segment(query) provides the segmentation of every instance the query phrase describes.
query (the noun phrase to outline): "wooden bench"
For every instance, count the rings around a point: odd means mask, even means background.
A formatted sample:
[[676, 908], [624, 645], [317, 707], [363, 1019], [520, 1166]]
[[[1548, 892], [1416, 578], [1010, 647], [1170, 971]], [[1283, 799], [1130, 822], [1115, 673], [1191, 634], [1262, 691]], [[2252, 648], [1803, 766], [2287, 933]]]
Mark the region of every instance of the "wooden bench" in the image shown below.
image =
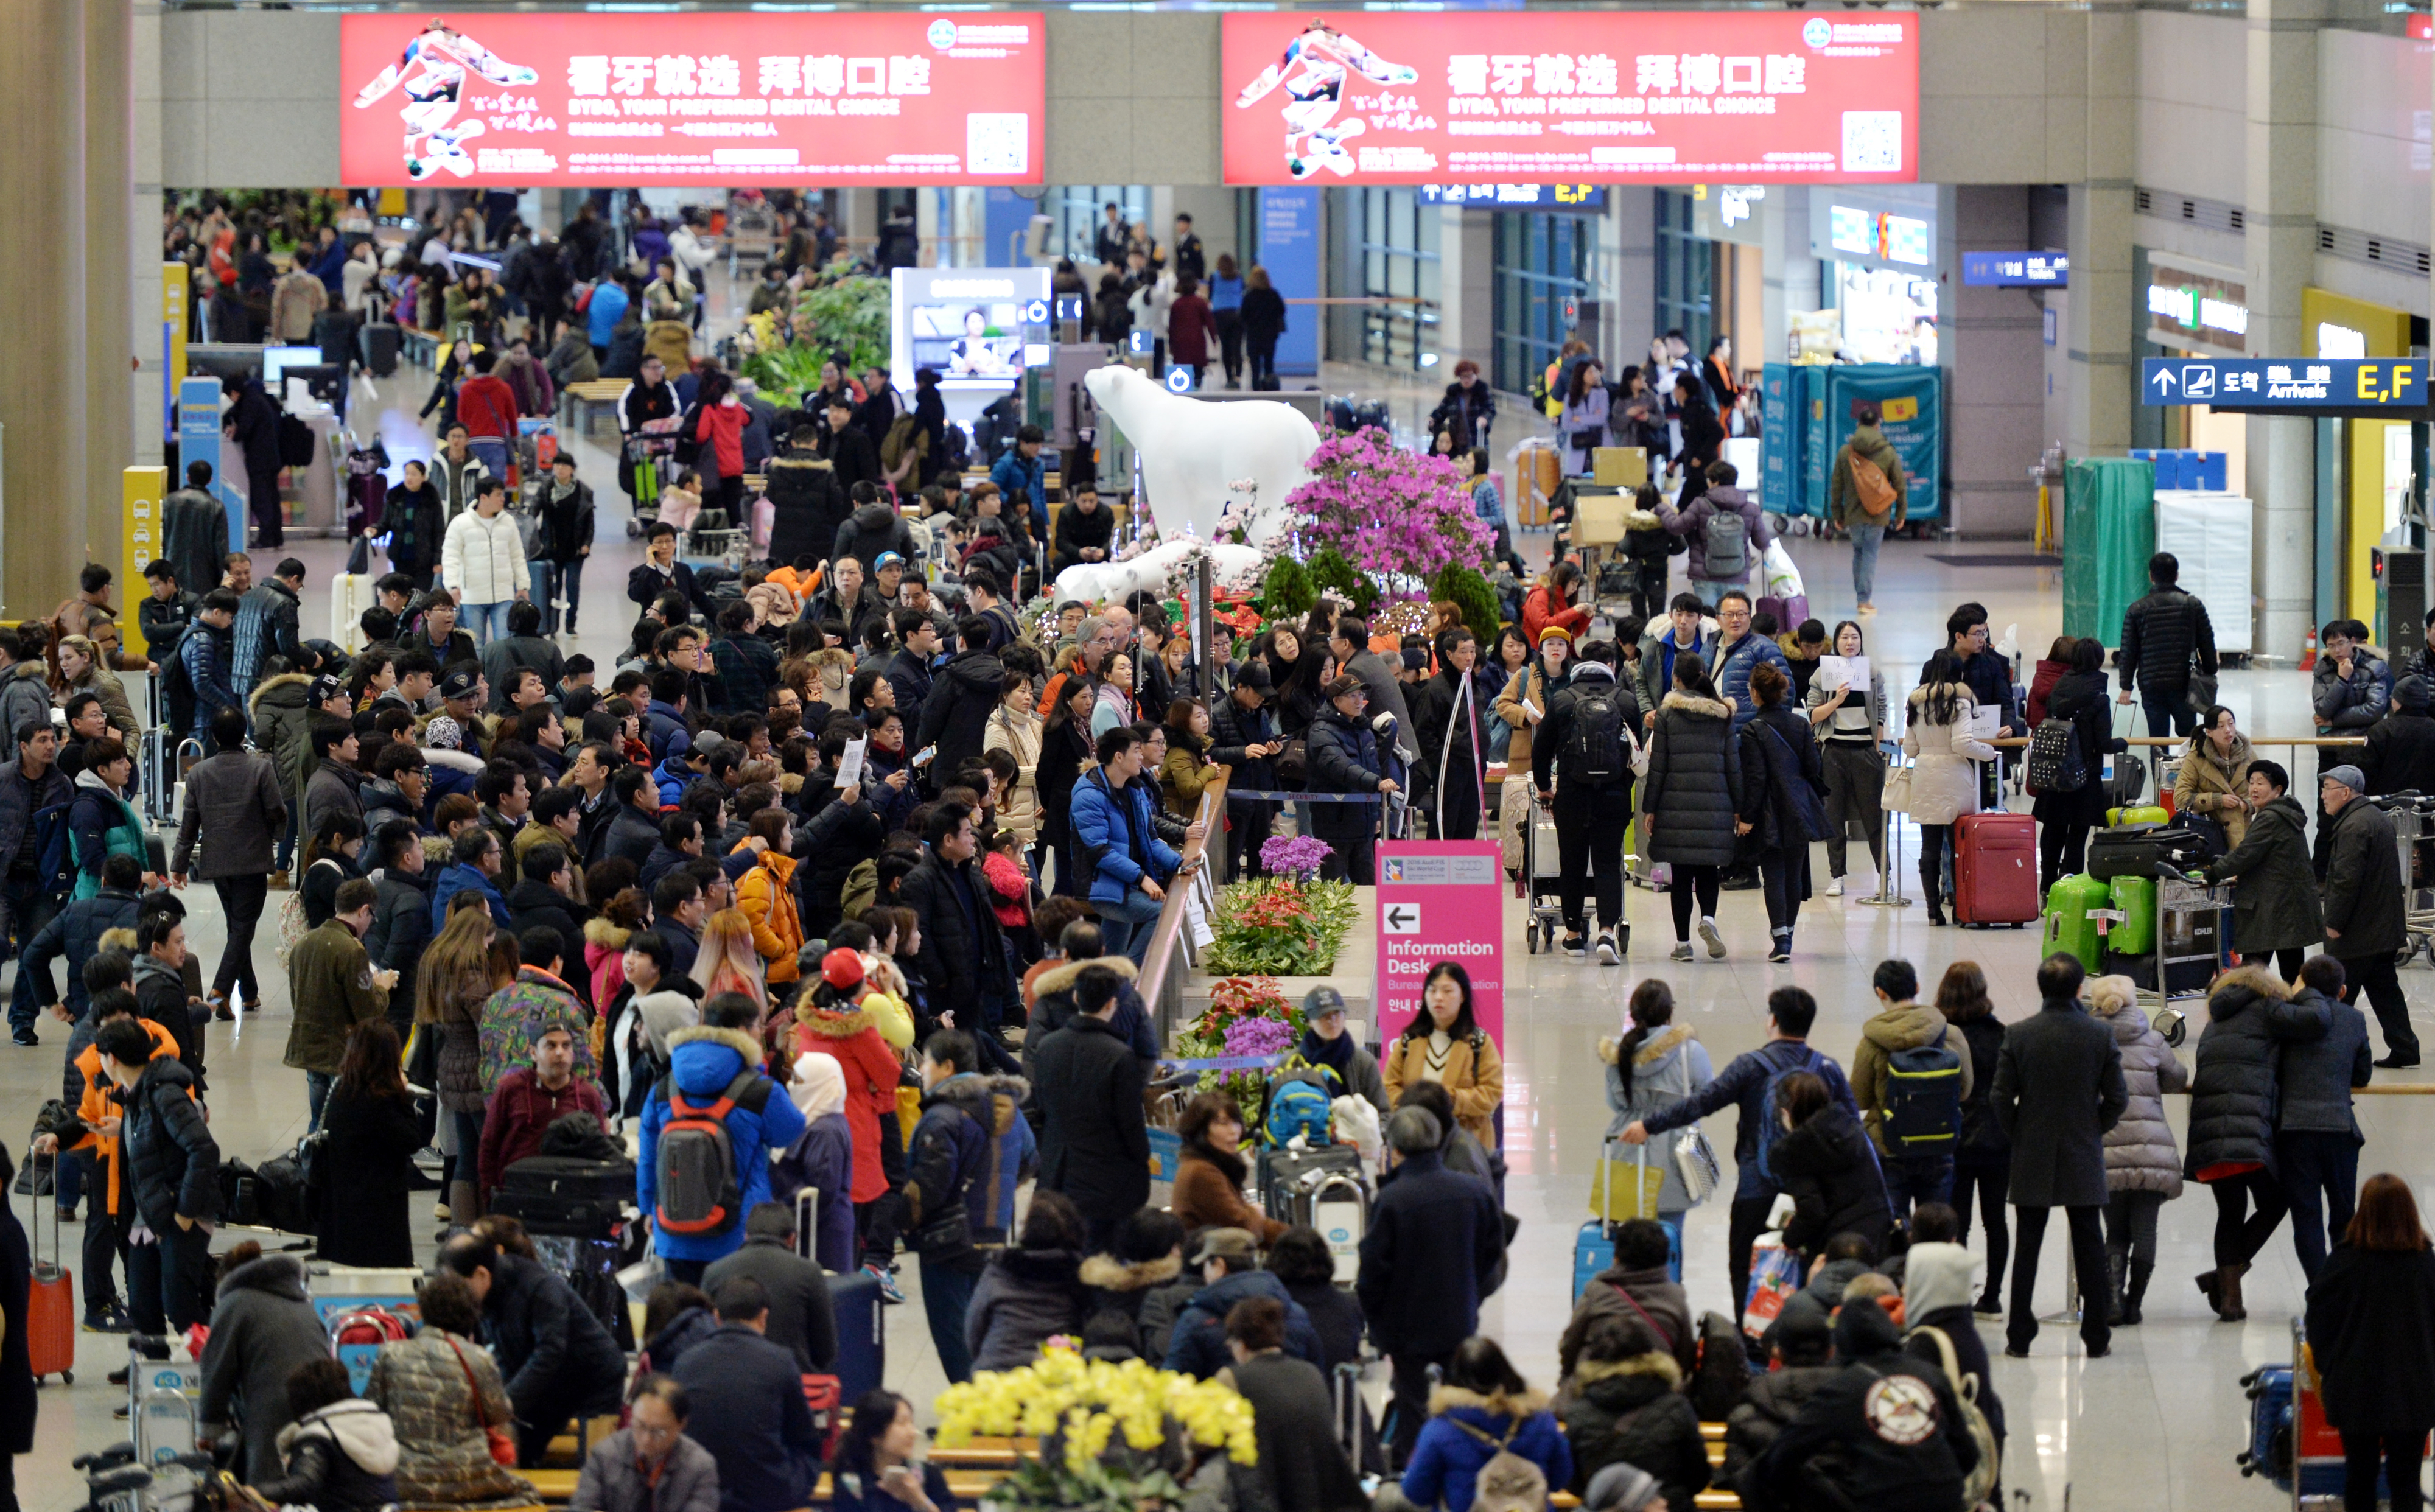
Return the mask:
[[631, 380], [621, 378], [606, 378], [563, 386], [561, 390], [561, 405], [568, 428], [590, 438], [594, 418], [605, 409], [613, 417], [616, 404], [630, 386]]
[[[543, 1507], [562, 1507], [573, 1498], [579, 1473], [575, 1469], [544, 1469], [518, 1472], [534, 1485]], [[944, 1469], [949, 1489], [964, 1505], [975, 1505], [1003, 1479], [1003, 1471]], [[825, 1505], [833, 1500], [832, 1478], [824, 1473], [810, 1496], [809, 1505]]]

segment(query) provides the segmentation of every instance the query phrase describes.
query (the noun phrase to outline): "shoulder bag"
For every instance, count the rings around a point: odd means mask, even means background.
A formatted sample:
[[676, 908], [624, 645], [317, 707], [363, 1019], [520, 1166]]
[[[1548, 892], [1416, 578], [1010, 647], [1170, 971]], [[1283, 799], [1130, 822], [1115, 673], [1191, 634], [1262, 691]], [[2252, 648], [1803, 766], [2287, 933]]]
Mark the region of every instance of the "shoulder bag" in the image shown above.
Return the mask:
[[[1692, 1206], [1698, 1206], [1711, 1196], [1720, 1183], [1720, 1166], [1715, 1151], [1699, 1121], [1695, 1120], [1678, 1131], [1672, 1151], [1673, 1165]], [[1692, 1093], [1686, 1041], [1682, 1051], [1680, 1068], [1683, 1078], [1683, 1095], [1687, 1100]]]
[[465, 1375], [477, 1418], [485, 1434], [491, 1457], [499, 1465], [512, 1469], [517, 1463], [515, 1439], [506, 1428], [491, 1421], [478, 1383], [455, 1338], [447, 1336], [447, 1343]]

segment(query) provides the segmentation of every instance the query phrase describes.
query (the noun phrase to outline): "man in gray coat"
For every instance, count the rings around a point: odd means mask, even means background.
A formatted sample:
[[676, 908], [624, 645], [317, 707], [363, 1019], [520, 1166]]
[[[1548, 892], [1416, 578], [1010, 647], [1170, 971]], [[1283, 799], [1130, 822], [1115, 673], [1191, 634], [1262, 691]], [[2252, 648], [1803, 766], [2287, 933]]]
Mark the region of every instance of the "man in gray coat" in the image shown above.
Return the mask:
[[[211, 992], [220, 1003], [219, 1017], [228, 1018], [232, 989], [241, 985], [247, 1008], [258, 1007], [262, 993], [251, 957], [252, 935], [265, 906], [275, 842], [285, 832], [288, 813], [270, 757], [245, 749], [246, 723], [242, 710], [230, 705], [213, 713], [211, 728], [216, 753], [197, 765], [187, 773], [183, 809], [171, 866], [173, 886], [183, 888], [189, 872], [215, 885], [226, 922], [226, 942]], [[210, 836], [199, 866], [195, 862], [198, 839], [207, 831]]]
[[2321, 833], [2327, 855], [2323, 911], [2326, 954], [2342, 963], [2347, 982], [2342, 1000], [2354, 1005], [2364, 990], [2385, 1037], [2388, 1054], [2375, 1064], [2392, 1070], [2418, 1066], [2421, 1053], [2396, 971], [2396, 955], [2406, 937], [2405, 905], [2396, 835], [2389, 815], [2363, 798], [2368, 784], [2358, 766], [2344, 765], [2328, 768], [2320, 778], [2321, 799], [2326, 818]]
[[1404, 751], [1407, 764], [1420, 753], [1418, 734], [1398, 679], [1384, 659], [1369, 648], [1369, 630], [1365, 622], [1348, 617], [1336, 620], [1329, 644], [1330, 652], [1337, 658], [1341, 674], [1358, 679], [1368, 694], [1372, 714], [1391, 713], [1395, 720], [1393, 744]]
[[220, 1283], [203, 1354], [198, 1437], [226, 1438], [234, 1431], [242, 1439], [241, 1469], [247, 1482], [255, 1483], [277, 1476], [284, 1467], [277, 1441], [281, 1430], [293, 1420], [287, 1407], [286, 1380], [299, 1365], [330, 1356], [329, 1340], [320, 1317], [306, 1295], [303, 1263], [292, 1254], [265, 1255], [235, 1266]]
[[827, 1373], [838, 1358], [838, 1349], [834, 1312], [822, 1267], [796, 1254], [797, 1222], [791, 1206], [772, 1200], [755, 1205], [746, 1216], [746, 1238], [743, 1246], [712, 1264], [703, 1275], [703, 1289], [715, 1296], [731, 1278], [749, 1278], [761, 1282], [768, 1295], [769, 1310], [766, 1338], [792, 1350], [804, 1373]]
[[[2077, 999], [2086, 972], [2077, 957], [2060, 952], [2042, 961], [2036, 973], [2042, 1009], [2006, 1028], [1994, 1087], [1994, 1111], [2012, 1147], [2011, 1192], [2017, 1226], [2006, 1353], [2025, 1358], [2038, 1331], [2033, 1297], [2039, 1253], [2051, 1207], [2066, 1208], [2074, 1265], [2091, 1282], [2108, 1273], [2101, 1221], [2108, 1196], [2103, 1140], [2129, 1104], [2114, 1032], [2085, 1011]], [[2081, 1329], [2089, 1359], [2108, 1354], [2111, 1332], [2106, 1306], [2084, 1306]]]
[[2318, 954], [2303, 963], [2299, 987], [2287, 1001], [2268, 1005], [2268, 1023], [2281, 1043], [2277, 1079], [2279, 1093], [2274, 1138], [2277, 1172], [2290, 1207], [2294, 1249], [2310, 1282], [2326, 1259], [2329, 1240], [2339, 1243], [2355, 1211], [2358, 1146], [2364, 1142], [2353, 1111], [2352, 1090], [2369, 1085], [2374, 1067], [2364, 1017], [2341, 999], [2346, 975], [2341, 961]]
[[711, 1452], [684, 1434], [691, 1416], [691, 1394], [669, 1375], [653, 1373], [638, 1383], [629, 1426], [592, 1445], [567, 1509], [571, 1512], [717, 1512], [720, 1501], [717, 1465]]

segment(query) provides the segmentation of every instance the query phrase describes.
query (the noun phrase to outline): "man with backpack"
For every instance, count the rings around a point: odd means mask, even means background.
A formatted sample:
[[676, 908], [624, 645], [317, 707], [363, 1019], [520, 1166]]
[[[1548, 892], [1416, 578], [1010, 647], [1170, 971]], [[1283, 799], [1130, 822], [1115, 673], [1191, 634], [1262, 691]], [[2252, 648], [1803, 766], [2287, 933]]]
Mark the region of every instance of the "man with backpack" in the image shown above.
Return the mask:
[[1717, 607], [1726, 590], [1744, 586], [1764, 551], [1776, 541], [1756, 499], [1736, 486], [1739, 474], [1732, 463], [1717, 459], [1705, 468], [1706, 490], [1679, 507], [1660, 501], [1656, 512], [1667, 532], [1688, 542], [1686, 568], [1693, 591], [1706, 606]]
[[2195, 672], [2212, 685], [2219, 666], [2211, 622], [2204, 602], [2178, 589], [2178, 559], [2170, 553], [2157, 552], [2149, 562], [2150, 592], [2125, 610], [2116, 662], [2121, 691], [2117, 702], [2129, 705], [2135, 681], [2150, 737], [2190, 735], [2199, 711], [2189, 695]]
[[655, 1246], [672, 1279], [699, 1285], [707, 1265], [742, 1246], [744, 1212], [770, 1197], [768, 1150], [787, 1148], [804, 1130], [803, 1115], [762, 1071], [762, 1051], [753, 1034], [761, 1014], [749, 996], [721, 992], [703, 1005], [702, 1023], [670, 1033], [670, 1071], [650, 1092], [643, 1115], [637, 1175], [639, 1205], [653, 1222]]
[[1784, 1131], [1777, 1104], [1777, 1085], [1791, 1073], [1805, 1071], [1822, 1077], [1834, 1100], [1856, 1114], [1856, 1105], [1839, 1065], [1805, 1043], [1818, 1008], [1814, 997], [1805, 988], [1786, 986], [1769, 994], [1770, 1038], [1760, 1048], [1735, 1057], [1705, 1088], [1649, 1117], [1631, 1124], [1617, 1136], [1630, 1144], [1643, 1143], [1650, 1135], [1683, 1127], [1730, 1106], [1740, 1110], [1735, 1143], [1736, 1188], [1729, 1209], [1728, 1266], [1737, 1320], [1744, 1310], [1752, 1248], [1782, 1187], [1768, 1172], [1765, 1156]]
[[1955, 1392], [1942, 1369], [1903, 1352], [1903, 1334], [1887, 1311], [1871, 1299], [1838, 1310], [1834, 1330], [1835, 1356], [1843, 1366], [1778, 1435], [1743, 1485], [1760, 1492], [1759, 1504], [1805, 1511], [1866, 1505], [1874, 1512], [1942, 1512], [1974, 1503], [1964, 1501], [1965, 1477], [1979, 1464], [1980, 1451]]
[[1853, 578], [1859, 614], [1874, 614], [1873, 591], [1880, 545], [1887, 532], [1902, 528], [1907, 519], [1907, 481], [1898, 455], [1881, 431], [1881, 407], [1872, 401], [1858, 401], [1851, 409], [1857, 425], [1849, 440], [1839, 450], [1829, 472], [1829, 516], [1835, 525], [1847, 533], [1853, 543]]
[[1891, 1212], [1896, 1223], [1905, 1221], [1913, 1204], [1950, 1202], [1962, 1103], [1973, 1093], [1973, 1071], [1966, 1045], [1937, 1009], [1917, 1005], [1918, 975], [1910, 962], [1896, 958], [1877, 963], [1872, 984], [1882, 1008], [1863, 1023], [1850, 1075], [1863, 1122], [1877, 1148]]
[[1633, 731], [1639, 724], [1636, 702], [1615, 677], [1615, 644], [1596, 641], [1585, 645], [1569, 681], [1549, 699], [1545, 720], [1534, 733], [1531, 752], [1532, 781], [1540, 802], [1552, 812], [1560, 856], [1560, 895], [1565, 928], [1563, 953], [1577, 958], [1585, 954], [1583, 902], [1587, 880], [1595, 874], [1598, 930], [1596, 946], [1600, 965], [1619, 965], [1623, 949], [1623, 843], [1632, 817]]

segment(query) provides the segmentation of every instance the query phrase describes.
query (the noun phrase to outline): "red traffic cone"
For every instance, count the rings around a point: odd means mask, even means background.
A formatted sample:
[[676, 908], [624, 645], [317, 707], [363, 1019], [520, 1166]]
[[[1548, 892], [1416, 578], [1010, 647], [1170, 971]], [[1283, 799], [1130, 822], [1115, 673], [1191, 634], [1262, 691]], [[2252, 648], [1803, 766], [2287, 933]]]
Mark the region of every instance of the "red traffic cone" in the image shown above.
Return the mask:
[[2299, 662], [2298, 669], [2304, 671], [2313, 670], [2318, 659], [2317, 632], [2312, 627], [2305, 632], [2303, 654]]

